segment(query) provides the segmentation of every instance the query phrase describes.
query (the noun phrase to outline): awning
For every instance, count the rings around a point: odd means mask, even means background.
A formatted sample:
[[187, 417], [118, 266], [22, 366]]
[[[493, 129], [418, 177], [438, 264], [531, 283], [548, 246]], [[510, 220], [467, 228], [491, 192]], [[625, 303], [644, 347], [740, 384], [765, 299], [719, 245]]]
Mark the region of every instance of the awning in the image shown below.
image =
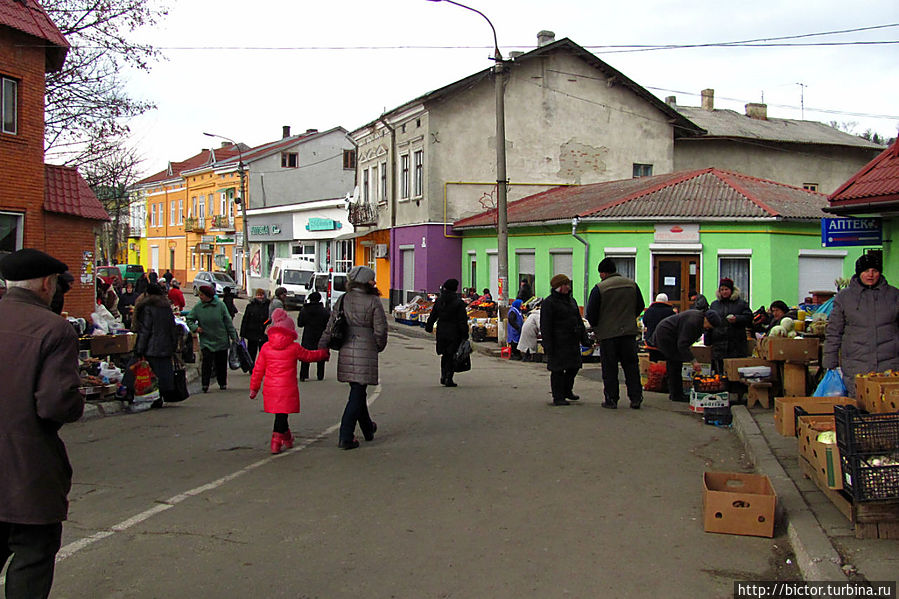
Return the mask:
[[218, 189], [215, 193], [226, 193], [231, 192], [233, 193], [236, 189], [237, 188], [232, 186], [232, 187]]
[[335, 241], [344, 240], [348, 240], [358, 238], [367, 235], [373, 231], [354, 231], [356, 232], [342, 234], [333, 238]]

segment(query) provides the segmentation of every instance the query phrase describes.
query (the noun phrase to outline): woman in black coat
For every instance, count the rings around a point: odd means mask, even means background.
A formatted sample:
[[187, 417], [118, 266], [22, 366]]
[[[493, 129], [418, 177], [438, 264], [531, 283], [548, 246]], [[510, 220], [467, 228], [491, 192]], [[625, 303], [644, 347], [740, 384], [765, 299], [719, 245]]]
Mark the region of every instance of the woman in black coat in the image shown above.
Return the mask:
[[723, 360], [727, 358], [740, 358], [750, 356], [747, 341], [747, 329], [752, 327], [753, 314], [746, 300], [741, 297], [740, 289], [735, 287], [733, 280], [725, 277], [720, 280], [719, 287], [716, 293], [717, 299], [712, 302], [709, 309], [716, 312], [721, 316], [722, 324], [714, 328], [705, 335], [705, 345], [712, 347], [712, 366], [715, 373], [723, 374]]
[[436, 344], [436, 353], [441, 356], [441, 376], [440, 383], [448, 387], [458, 386], [453, 380], [455, 355], [463, 340], [468, 339], [469, 333], [466, 306], [457, 293], [459, 282], [455, 279], [448, 279], [441, 288], [441, 293], [434, 305], [425, 327], [428, 333], [432, 333], [435, 323], [437, 323]]
[[234, 303], [235, 296], [233, 295], [230, 287], [225, 287], [222, 294], [222, 301], [225, 305], [229, 314], [232, 319], [238, 313], [238, 309], [236, 307]]
[[[173, 397], [175, 391], [174, 370], [172, 359], [177, 343], [176, 325], [171, 305], [162, 288], [157, 284], [149, 284], [144, 298], [138, 304], [135, 310], [135, 319], [138, 329], [135, 351], [136, 356], [146, 358], [157, 378], [161, 400], [176, 401], [180, 398]], [[161, 401], [156, 406], [161, 406]]]
[[[321, 302], [321, 294], [313, 291], [307, 298], [307, 302], [300, 311], [297, 318], [297, 325], [303, 329], [303, 333], [301, 341], [301, 346], [307, 349], [314, 350], [318, 349], [319, 340], [327, 325], [331, 313]], [[310, 363], [302, 360], [300, 370], [300, 381], [306, 381], [309, 377]], [[317, 378], [320, 382], [324, 378], [325, 366], [325, 361], [317, 361]]]
[[547, 363], [547, 368], [551, 373], [550, 379], [554, 406], [569, 405], [569, 400], [580, 399], [573, 391], [574, 380], [582, 364], [581, 345], [589, 345], [585, 326], [576, 301], [571, 296], [571, 281], [565, 274], [558, 274], [551, 279], [551, 295], [541, 302], [540, 327]]
[[269, 307], [270, 301], [266, 298], [264, 289], [259, 288], [255, 290], [253, 299], [248, 304], [242, 318], [239, 336], [246, 340], [248, 350], [254, 362], [262, 345], [266, 340], [265, 330], [269, 315]]

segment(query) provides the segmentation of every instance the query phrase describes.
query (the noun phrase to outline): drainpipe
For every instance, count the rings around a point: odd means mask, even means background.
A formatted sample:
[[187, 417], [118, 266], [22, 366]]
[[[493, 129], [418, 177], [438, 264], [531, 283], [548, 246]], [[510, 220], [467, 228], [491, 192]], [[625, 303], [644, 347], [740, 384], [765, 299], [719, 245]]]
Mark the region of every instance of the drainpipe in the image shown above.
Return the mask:
[[388, 283], [388, 305], [391, 310], [396, 305], [403, 302], [399, 302], [394, 303], [394, 295], [392, 291], [392, 279], [396, 262], [397, 254], [393, 243], [396, 224], [396, 212], [397, 208], [396, 197], [396, 173], [395, 169], [396, 159], [396, 137], [395, 128], [389, 124], [385, 115], [382, 115], [378, 120], [387, 128], [390, 133], [390, 158], [389, 181], [390, 231], [390, 240], [388, 258], [390, 265], [390, 273], [391, 279]]
[[584, 245], [585, 252], [584, 257], [584, 297], [582, 305], [586, 308], [589, 290], [588, 286], [589, 270], [589, 245], [586, 239], [576, 233], [579, 222], [579, 217], [575, 216], [572, 220], [572, 236]]

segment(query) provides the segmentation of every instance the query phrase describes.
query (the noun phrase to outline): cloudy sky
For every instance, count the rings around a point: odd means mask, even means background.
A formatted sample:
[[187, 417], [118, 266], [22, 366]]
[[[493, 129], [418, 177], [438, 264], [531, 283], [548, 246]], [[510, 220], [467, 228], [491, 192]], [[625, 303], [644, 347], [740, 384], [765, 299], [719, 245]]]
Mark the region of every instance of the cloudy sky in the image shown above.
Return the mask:
[[[282, 125], [291, 125], [293, 133], [341, 126], [351, 131], [406, 101], [490, 66], [493, 37], [483, 17], [448, 3], [423, 0], [255, 0], [177, 0], [159, 26], [139, 32], [142, 39], [162, 48], [168, 60], [156, 64], [150, 74], [127, 73], [131, 95], [157, 103], [158, 109], [132, 123], [133, 141], [145, 158], [144, 171], [147, 175], [163, 169], [169, 160], [182, 160], [217, 142], [201, 134], [208, 130], [254, 146], [280, 138]], [[659, 97], [675, 95], [680, 105], [698, 106], [700, 89], [714, 88], [717, 107], [743, 111], [744, 103], [766, 101], [769, 117], [802, 118], [814, 121], [852, 123], [858, 133], [870, 128], [884, 136], [895, 137], [899, 121], [899, 44], [872, 44], [867, 42], [899, 40], [899, 1], [867, 0], [850, 5], [834, 0], [759, 0], [752, 2], [645, 0], [636, 3], [587, 0], [470, 0], [465, 3], [482, 11], [495, 25], [502, 54], [535, 48], [537, 32], [546, 28], [581, 45]], [[636, 51], [628, 46], [712, 44], [762, 39], [778, 44], [829, 44], [808, 46], [724, 47], [719, 46]], [[770, 39], [874, 27], [864, 31], [776, 40]]]

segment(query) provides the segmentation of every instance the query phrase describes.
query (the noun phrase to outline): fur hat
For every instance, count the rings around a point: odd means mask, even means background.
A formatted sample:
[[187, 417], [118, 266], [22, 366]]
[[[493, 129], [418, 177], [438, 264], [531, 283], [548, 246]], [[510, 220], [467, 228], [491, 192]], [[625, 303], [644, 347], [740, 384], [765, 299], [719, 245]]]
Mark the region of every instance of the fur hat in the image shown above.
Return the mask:
[[285, 310], [281, 308], [278, 308], [273, 311], [271, 319], [273, 321], [268, 330], [275, 329], [279, 329], [290, 334], [295, 338], [297, 337], [296, 326], [293, 320], [290, 318]]
[[452, 278], [445, 281], [442, 288], [450, 292], [455, 292], [458, 290], [459, 282], [457, 279]]
[[7, 255], [0, 261], [0, 276], [9, 281], [19, 281], [35, 279], [66, 272], [68, 268], [66, 264], [39, 250], [31, 248], [25, 248]]
[[665, 293], [659, 293], [655, 298], [654, 302], [668, 302], [669, 298], [667, 294]]
[[360, 265], [352, 268], [347, 274], [348, 281], [349, 280], [356, 283], [365, 284], [369, 283], [375, 279], [376, 275], [374, 271], [369, 267]]
[[882, 261], [879, 254], [866, 253], [859, 257], [855, 265], [855, 272], [858, 276], [863, 272], [871, 268], [875, 268], [878, 272], [882, 272]]
[[712, 310], [708, 310], [704, 312], [705, 319], [711, 324], [713, 328], [719, 327], [723, 322], [721, 315], [717, 312]]
[[208, 297], [212, 298], [216, 295], [214, 286], [208, 285], [203, 285], [199, 287], [199, 292]]
[[563, 274], [558, 274], [553, 276], [550, 282], [551, 289], [556, 289], [561, 286], [566, 284], [571, 285], [571, 280], [567, 275]]
[[608, 257], [599, 262], [598, 269], [598, 273], [613, 273], [617, 272], [616, 266], [614, 260]]
[[734, 289], [734, 281], [727, 277], [723, 277], [719, 282], [719, 288], [722, 287], [726, 287], [730, 289], [732, 292]]

